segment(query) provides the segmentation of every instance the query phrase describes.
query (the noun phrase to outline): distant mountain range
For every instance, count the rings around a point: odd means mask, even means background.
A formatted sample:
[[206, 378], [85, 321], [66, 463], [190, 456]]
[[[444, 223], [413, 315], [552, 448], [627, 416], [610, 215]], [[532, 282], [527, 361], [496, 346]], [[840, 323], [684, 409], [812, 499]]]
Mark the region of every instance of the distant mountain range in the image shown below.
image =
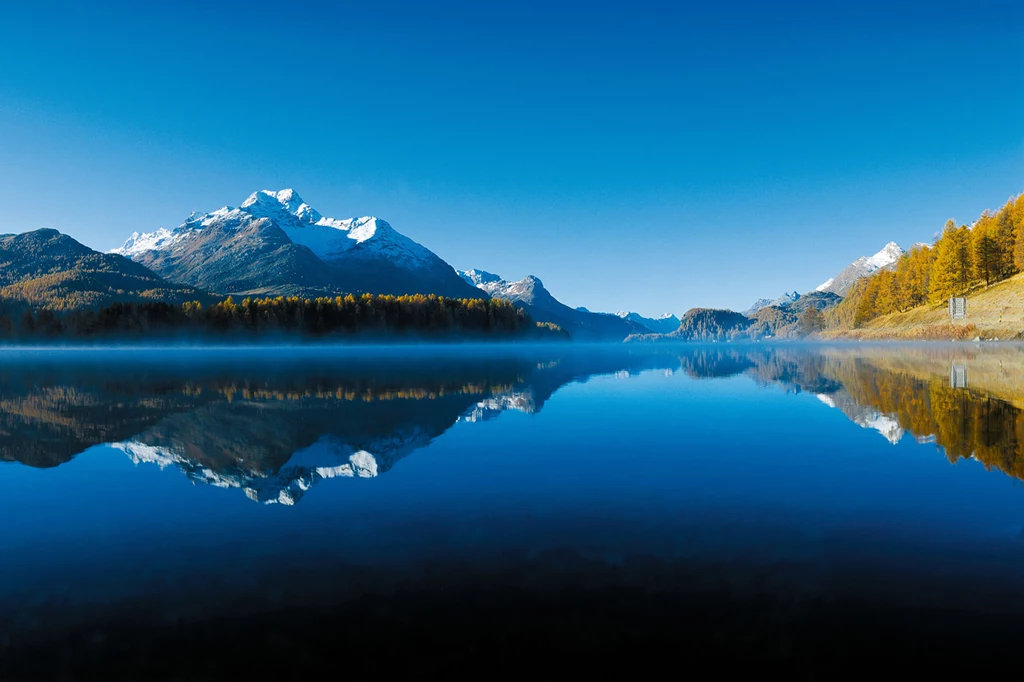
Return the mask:
[[[837, 302], [840, 298], [845, 296], [856, 281], [879, 270], [894, 267], [905, 251], [896, 242], [889, 242], [879, 251], [871, 256], [862, 256], [848, 265], [836, 275], [830, 278], [817, 287], [809, 294], [820, 293], [833, 294], [834, 298], [816, 298], [816, 305], [824, 302], [828, 305], [818, 307], [827, 307]], [[742, 313], [748, 316], [753, 316], [762, 309], [771, 307], [780, 308], [791, 306], [808, 294], [802, 295], [794, 290], [775, 298], [760, 298]]]
[[401, 234], [385, 221], [375, 217], [337, 219], [323, 216], [291, 189], [254, 192], [237, 207], [226, 206], [208, 213], [193, 213], [179, 227], [132, 234], [121, 247], [103, 255], [51, 229], [0, 237], [0, 297], [9, 311], [12, 302], [57, 310], [108, 305], [118, 301], [162, 300], [174, 303], [190, 300], [210, 301], [227, 296], [332, 296], [351, 293], [400, 294], [432, 294], [457, 298], [499, 298], [513, 302], [536, 321], [557, 324], [577, 340], [613, 340], [652, 335], [686, 339], [705, 338], [713, 328], [729, 335], [776, 336], [797, 333], [797, 317], [810, 306], [822, 309], [835, 305], [857, 280], [895, 265], [905, 251], [892, 241], [874, 255], [861, 257], [809, 293], [788, 292], [773, 298], [761, 298], [743, 313], [750, 326], [711, 309], [693, 309], [681, 319], [670, 313], [654, 319], [627, 310], [611, 314], [570, 307], [557, 300], [533, 274], [513, 282], [483, 270], [456, 270], [428, 248]]
[[492, 273], [476, 269], [457, 271], [464, 281], [493, 297], [508, 300], [527, 311], [534, 320], [551, 322], [565, 329], [576, 340], [622, 340], [632, 334], [651, 333], [650, 329], [634, 320], [619, 316], [571, 308], [554, 298], [537, 277], [531, 275], [517, 281], [509, 282]]
[[652, 318], [644, 317], [634, 312], [620, 311], [615, 314], [619, 317], [638, 324], [646, 328], [655, 333], [661, 333], [665, 334], [670, 333], [678, 329], [680, 325], [680, 318], [673, 314], [667, 313], [657, 318]]
[[680, 321], [673, 315], [650, 319], [628, 311], [614, 315], [570, 308], [555, 299], [535, 276], [510, 283], [487, 272], [474, 270], [459, 272], [427, 248], [394, 230], [387, 222], [375, 217], [337, 219], [323, 216], [291, 189], [276, 191], [262, 190], [252, 194], [237, 207], [226, 206], [208, 213], [193, 213], [179, 227], [132, 234], [121, 247], [103, 255], [52, 229], [0, 237], [0, 297], [8, 314], [18, 305], [56, 309], [96, 308], [118, 302], [158, 300], [174, 303], [195, 300], [205, 303], [232, 296], [331, 296], [351, 293], [400, 294], [432, 294], [457, 298], [501, 298], [514, 302], [539, 322], [555, 323], [580, 340], [621, 340], [631, 334], [673, 331]]
[[749, 316], [766, 307], [780, 307], [797, 301], [801, 296], [798, 292], [794, 291], [783, 294], [775, 299], [767, 298], [758, 299], [751, 307], [742, 313]]

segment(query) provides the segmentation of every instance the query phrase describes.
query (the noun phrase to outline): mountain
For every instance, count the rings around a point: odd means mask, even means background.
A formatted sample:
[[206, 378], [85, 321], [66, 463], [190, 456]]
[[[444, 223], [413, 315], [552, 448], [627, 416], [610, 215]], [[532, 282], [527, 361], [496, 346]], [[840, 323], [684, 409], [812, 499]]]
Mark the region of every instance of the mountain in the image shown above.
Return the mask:
[[610, 314], [594, 313], [569, 307], [554, 298], [537, 277], [530, 275], [519, 281], [509, 282], [492, 273], [475, 269], [457, 272], [466, 282], [482, 290], [493, 297], [508, 300], [527, 311], [536, 322], [551, 322], [563, 328], [576, 340], [613, 340], [620, 341], [632, 334], [651, 333], [647, 328], [632, 321]]
[[673, 332], [679, 328], [680, 324], [680, 319], [673, 314], [667, 313], [657, 318], [650, 318], [644, 317], [634, 312], [618, 311], [616, 316], [640, 325], [655, 333], [667, 334]]
[[750, 320], [742, 314], [730, 310], [695, 308], [686, 312], [681, 319], [679, 328], [667, 336], [672, 339], [687, 341], [719, 341], [742, 337], [744, 333], [750, 325]]
[[814, 291], [834, 293], [844, 297], [855, 281], [881, 269], [893, 267], [905, 252], [896, 242], [889, 242], [878, 252], [870, 257], [862, 256], [846, 267], [838, 274], [817, 287]]
[[764, 308], [772, 305], [774, 299], [768, 298], [759, 298], [746, 310], [742, 311], [745, 315], [749, 316]]
[[707, 342], [728, 341], [745, 338], [752, 321], [742, 314], [730, 310], [720, 309], [694, 308], [689, 310], [682, 316], [678, 328], [668, 334], [637, 333], [628, 338], [626, 342]]
[[43, 357], [17, 362], [0, 375], [0, 462], [19, 462], [34, 467], [58, 467], [94, 446], [105, 444], [137, 463], [179, 468], [193, 483], [240, 489], [253, 501], [293, 505], [314, 486], [327, 479], [370, 478], [386, 473], [400, 460], [424, 448], [457, 423], [488, 421], [509, 410], [533, 414], [540, 410], [560, 387], [599, 374], [626, 375], [650, 369], [673, 371], [681, 366], [676, 353], [636, 354], [612, 344], [584, 354], [557, 347], [525, 354], [479, 356], [456, 353], [424, 364], [421, 357], [389, 357], [386, 361], [345, 363], [294, 355], [263, 363], [245, 352], [222, 355], [217, 362], [192, 365], [186, 374], [176, 365], [138, 356], [125, 358], [121, 372], [111, 372], [105, 363], [55, 363]]
[[208, 301], [208, 295], [191, 287], [173, 284], [162, 279], [149, 269], [120, 255], [100, 253], [53, 229], [43, 229], [15, 235], [0, 235], [0, 298], [58, 310], [109, 305], [116, 302], [158, 300], [178, 303], [191, 300]]
[[387, 222], [375, 217], [339, 219], [325, 217], [303, 201], [293, 189], [274, 191], [264, 190], [251, 194], [237, 209], [226, 206], [209, 214], [193, 214], [177, 228], [133, 235], [115, 253], [143, 264], [165, 278], [225, 294], [284, 295], [328, 295], [365, 292], [383, 294], [434, 294], [460, 298], [479, 297], [479, 291], [468, 285], [435, 253], [396, 231]]
[[841, 296], [835, 293], [826, 291], [814, 291], [806, 294], [797, 296], [795, 299], [775, 305], [784, 311], [799, 314], [803, 312], [808, 308], [813, 306], [820, 310], [824, 310], [834, 306], [842, 300]]
[[842, 299], [839, 295], [829, 292], [819, 292], [815, 291], [804, 295], [797, 294], [788, 300], [784, 297], [754, 311], [743, 313], [754, 322], [746, 333], [752, 338], [778, 337], [789, 338], [806, 335], [807, 331], [800, 326], [799, 321], [802, 314], [811, 306], [823, 311], [838, 304]]
[[772, 306], [779, 307], [800, 300], [801, 296], [798, 292], [794, 291], [785, 293], [775, 299], [763, 298], [757, 300], [750, 308], [743, 312], [744, 315], [750, 316], [763, 308]]

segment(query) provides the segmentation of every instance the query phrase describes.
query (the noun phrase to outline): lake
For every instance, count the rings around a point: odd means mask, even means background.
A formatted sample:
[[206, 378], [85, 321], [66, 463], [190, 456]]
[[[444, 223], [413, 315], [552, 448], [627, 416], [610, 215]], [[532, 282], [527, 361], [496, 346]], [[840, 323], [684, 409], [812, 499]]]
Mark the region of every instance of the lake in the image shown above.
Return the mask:
[[1014, 345], [855, 346], [561, 346], [96, 350], [5, 350], [0, 359], [0, 678], [195, 679], [301, 677], [324, 671], [351, 676], [481, 675], [650, 671], [667, 662], [681, 671], [698, 662], [839, 677], [896, 655], [928, 668], [968, 662], [977, 666], [1012, 661], [1024, 603], [1024, 349]]

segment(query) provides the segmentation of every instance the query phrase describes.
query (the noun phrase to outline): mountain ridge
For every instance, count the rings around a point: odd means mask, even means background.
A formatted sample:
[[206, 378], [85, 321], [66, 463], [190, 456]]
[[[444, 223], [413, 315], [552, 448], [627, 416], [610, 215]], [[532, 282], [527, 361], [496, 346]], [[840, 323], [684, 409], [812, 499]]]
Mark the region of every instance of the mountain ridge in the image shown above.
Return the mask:
[[225, 206], [209, 213], [193, 214], [174, 230], [163, 228], [147, 233], [134, 232], [120, 248], [111, 251], [145, 265], [168, 280], [207, 288], [218, 293], [240, 295], [326, 295], [346, 293], [431, 294], [461, 298], [480, 297], [479, 292], [468, 285], [435, 253], [395, 230], [388, 222], [373, 216], [342, 219], [324, 217], [303, 200], [294, 190], [262, 190], [253, 193], [237, 207]]
[[571, 308], [557, 300], [544, 286], [542, 281], [532, 274], [516, 281], [508, 281], [495, 274], [477, 269], [455, 271], [463, 280], [485, 292], [492, 297], [507, 300], [524, 309], [536, 322], [549, 322], [557, 325], [568, 332], [576, 340], [622, 340], [631, 334], [650, 333], [649, 329], [629, 320], [612, 315]]
[[54, 229], [45, 228], [18, 234], [0, 235], [0, 298], [35, 306], [43, 306], [58, 310], [98, 307], [120, 302], [165, 301], [176, 303], [195, 300], [206, 302], [213, 299], [205, 291], [168, 282], [146, 267], [118, 255], [101, 253]]
[[834, 293], [844, 297], [856, 281], [881, 269], [892, 268], [906, 251], [895, 242], [891, 240], [877, 252], [871, 256], [862, 256], [848, 265], [836, 275], [816, 287], [813, 291]]

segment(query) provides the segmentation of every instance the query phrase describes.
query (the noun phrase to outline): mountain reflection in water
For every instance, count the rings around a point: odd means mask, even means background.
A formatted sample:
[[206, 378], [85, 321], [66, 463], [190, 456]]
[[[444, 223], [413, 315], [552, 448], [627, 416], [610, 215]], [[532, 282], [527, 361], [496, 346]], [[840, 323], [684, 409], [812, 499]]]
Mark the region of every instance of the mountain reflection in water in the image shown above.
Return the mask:
[[[823, 405], [837, 409], [859, 426], [872, 429], [895, 445], [909, 432], [921, 443], [935, 442], [951, 461], [968, 457], [1016, 478], [1024, 478], [1023, 450], [1024, 356], [1020, 348], [906, 347], [896, 353], [884, 348], [754, 346], [639, 349], [545, 349], [507, 353], [479, 350], [463, 354], [419, 352], [410, 357], [390, 355], [384, 360], [371, 354], [342, 359], [314, 352], [268, 362], [260, 351], [177, 357], [175, 362], [162, 362], [153, 352], [124, 357], [98, 353], [82, 358], [26, 353], [5, 358], [0, 377], [0, 459], [38, 467], [57, 467], [93, 446], [107, 444], [138, 463], [179, 468], [192, 482], [243, 490], [250, 500], [293, 505], [316, 483], [331, 478], [370, 478], [387, 473], [396, 463], [440, 437], [456, 423], [487, 421], [508, 410], [536, 414], [559, 388], [600, 374], [626, 377], [645, 370], [680, 371], [697, 380], [745, 375], [764, 386], [814, 394]], [[975, 383], [967, 387], [969, 367]]]
[[1024, 353], [1016, 346], [717, 346], [198, 349], [166, 351], [4, 352], [0, 362], [0, 538], [0, 679], [296, 679], [343, 671], [351, 677], [415, 677], [464, 671], [577, 676], [590, 670], [644, 677], [680, 663], [745, 664], [760, 674], [785, 666], [799, 679], [877, 671], [880, 659], [909, 658], [917, 671], [970, 659], [973, 671], [1016, 657], [1016, 624], [1024, 617], [1022, 453]]

